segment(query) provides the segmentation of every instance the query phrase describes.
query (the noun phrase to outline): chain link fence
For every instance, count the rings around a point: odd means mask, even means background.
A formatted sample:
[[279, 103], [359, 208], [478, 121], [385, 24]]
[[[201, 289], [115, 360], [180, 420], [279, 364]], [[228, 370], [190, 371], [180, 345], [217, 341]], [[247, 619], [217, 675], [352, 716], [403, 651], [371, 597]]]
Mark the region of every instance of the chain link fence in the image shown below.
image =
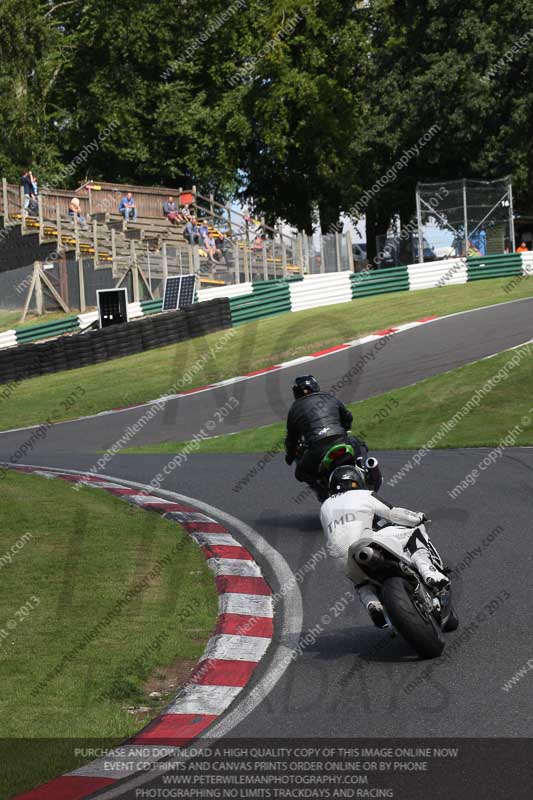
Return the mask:
[[515, 247], [512, 185], [509, 177], [494, 181], [462, 180], [437, 183], [417, 184], [417, 232], [412, 261], [424, 262], [443, 258], [482, 256], [514, 251]]

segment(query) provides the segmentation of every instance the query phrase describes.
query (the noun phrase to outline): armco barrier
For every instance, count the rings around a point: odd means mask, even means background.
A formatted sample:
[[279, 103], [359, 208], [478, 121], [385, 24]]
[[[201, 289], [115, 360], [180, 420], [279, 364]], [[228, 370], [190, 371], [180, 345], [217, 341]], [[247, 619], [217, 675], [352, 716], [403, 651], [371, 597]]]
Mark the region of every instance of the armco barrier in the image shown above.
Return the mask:
[[442, 286], [462, 284], [466, 283], [468, 279], [467, 261], [463, 258], [457, 258], [420, 264], [416, 264], [408, 266], [409, 286], [410, 290], [417, 290]]
[[129, 355], [231, 327], [231, 316], [228, 298], [219, 298], [189, 307], [183, 310], [141, 319], [102, 329], [60, 338], [47, 342], [22, 344], [14, 350], [0, 351], [0, 384], [19, 381], [41, 375], [89, 365], [113, 358]]
[[50, 322], [16, 329], [17, 342], [22, 345], [39, 339], [52, 338], [67, 333], [69, 333], [79, 328], [79, 322], [77, 317], [73, 316]]
[[[199, 290], [196, 295], [200, 306], [216, 298], [229, 298], [232, 325], [236, 325], [270, 316], [343, 302], [375, 295], [457, 284], [482, 279], [533, 274], [533, 252], [522, 254], [516, 253], [464, 259], [459, 258], [355, 273], [346, 272], [301, 276]], [[88, 326], [97, 319], [97, 313], [93, 311], [53, 322], [36, 325], [0, 334], [0, 350], [21, 344], [59, 336]], [[130, 319], [135, 319], [162, 312], [162, 299], [157, 299], [128, 304]]]
[[530, 252], [522, 254], [522, 263], [523, 275], [529, 276], [533, 275], [533, 252]]
[[15, 330], [8, 330], [0, 333], [0, 350], [10, 348], [16, 346], [18, 344]]
[[402, 266], [400, 267], [390, 268], [378, 270], [370, 270], [358, 273], [352, 274], [351, 278], [352, 294], [353, 299], [393, 292], [406, 291], [410, 290], [409, 280], [409, 276], [407, 267]]
[[289, 286], [291, 308], [293, 312], [324, 306], [348, 302], [352, 301], [351, 277], [353, 273], [349, 271], [334, 273], [327, 273], [309, 276], [305, 276], [303, 280], [298, 282], [292, 282]]
[[468, 281], [480, 280], [501, 277], [510, 277], [524, 274], [524, 262], [521, 253], [513, 253], [511, 254], [500, 254], [476, 258], [470, 257], [467, 259], [468, 265]]
[[282, 281], [269, 281], [254, 283], [252, 293], [240, 297], [230, 298], [230, 303], [232, 324], [236, 325], [269, 316], [285, 313], [291, 311], [291, 301], [288, 282]]

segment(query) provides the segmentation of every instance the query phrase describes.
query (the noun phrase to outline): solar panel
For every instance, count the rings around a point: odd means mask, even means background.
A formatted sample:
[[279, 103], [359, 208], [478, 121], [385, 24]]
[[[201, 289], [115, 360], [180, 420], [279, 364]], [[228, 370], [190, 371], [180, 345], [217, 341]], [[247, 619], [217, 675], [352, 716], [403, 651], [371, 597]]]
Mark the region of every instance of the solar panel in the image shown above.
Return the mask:
[[166, 278], [163, 305], [163, 311], [170, 311], [180, 309], [193, 304], [194, 300], [196, 281], [196, 275], [181, 275]]

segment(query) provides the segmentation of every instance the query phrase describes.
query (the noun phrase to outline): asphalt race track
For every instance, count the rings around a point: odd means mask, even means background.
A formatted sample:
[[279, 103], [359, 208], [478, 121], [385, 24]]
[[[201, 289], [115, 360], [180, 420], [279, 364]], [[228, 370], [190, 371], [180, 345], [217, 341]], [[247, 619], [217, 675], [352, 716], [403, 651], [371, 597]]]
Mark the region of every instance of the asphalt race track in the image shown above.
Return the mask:
[[[460, 570], [453, 586], [462, 627], [448, 637], [450, 656], [431, 663], [418, 661], [405, 644], [372, 627], [357, 600], [346, 600], [351, 585], [339, 578], [325, 558], [300, 583], [304, 613], [301, 638], [308, 641], [264, 700], [232, 729], [231, 738], [287, 737], [533, 737], [533, 720], [530, 713], [531, 679], [528, 675], [508, 693], [501, 687], [531, 656], [530, 574], [533, 567], [530, 488], [533, 471], [533, 448], [517, 448], [507, 451], [495, 466], [482, 472], [478, 482], [453, 501], [447, 493], [490, 452], [483, 449], [434, 451], [394, 489], [385, 485], [380, 494], [394, 504], [425, 511], [434, 520], [429, 533], [449, 564]], [[247, 523], [283, 556], [296, 574], [323, 545], [315, 499], [296, 500], [303, 487], [295, 482], [280, 455], [238, 492], [231, 488], [258, 463], [259, 455], [194, 455], [161, 487], [205, 501]], [[533, 299], [454, 316], [395, 336], [338, 396], [347, 402], [409, 384], [532, 339]], [[240, 404], [216, 434], [252, 427], [284, 418], [290, 399], [290, 380], [303, 369], [296, 367], [191, 397], [174, 400], [134, 441], [139, 443], [189, 439], [232, 394]], [[126, 426], [138, 420], [139, 409], [56, 426], [23, 463], [84, 470], [95, 464], [96, 452], [112, 444]], [[146, 484], [168, 463], [170, 455], [116, 455], [104, 473]], [[340, 379], [372, 344], [320, 359], [313, 370], [325, 387]], [[28, 430], [0, 435], [0, 460], [5, 461], [28, 437]], [[412, 454], [399, 451], [378, 453], [385, 476], [393, 475]], [[268, 675], [276, 656], [276, 646], [269, 649], [246, 692]], [[263, 569], [274, 590], [279, 589], [275, 572], [266, 564]], [[454, 649], [453, 642], [468, 628], [469, 632]], [[277, 607], [279, 618], [291, 610]], [[122, 797], [136, 797], [126, 789]], [[336, 605], [343, 596], [343, 611]]]
[[[439, 319], [430, 324], [394, 335], [382, 346], [375, 342], [335, 353], [316, 361], [259, 376], [197, 395], [183, 396], [167, 402], [165, 409], [136, 436], [130, 446], [167, 441], [184, 441], [205, 428], [206, 423], [215, 419], [215, 412], [231, 397], [235, 397], [239, 404], [221, 423], [217, 423], [212, 433], [218, 435], [269, 424], [285, 418], [292, 399], [290, 387], [294, 377], [312, 369], [324, 388], [333, 386], [352, 370], [352, 378], [336, 395], [345, 403], [363, 399], [410, 384], [532, 340], [533, 298]], [[134, 408], [120, 413], [90, 419], [59, 424], [48, 431], [46, 439], [39, 446], [39, 453], [78, 450], [85, 453], [104, 450], [113, 444], [124, 430], [139, 419], [140, 409]], [[11, 456], [30, 433], [17, 433], [0, 435], [0, 457]], [[251, 326], [249, 349], [250, 356], [249, 371], [254, 371], [253, 344], [255, 328]], [[169, 375], [169, 387], [175, 384], [180, 375]], [[278, 342], [272, 341], [272, 352], [278, 352]], [[296, 316], [295, 326], [302, 324]], [[339, 333], [339, 345], [343, 341]]]

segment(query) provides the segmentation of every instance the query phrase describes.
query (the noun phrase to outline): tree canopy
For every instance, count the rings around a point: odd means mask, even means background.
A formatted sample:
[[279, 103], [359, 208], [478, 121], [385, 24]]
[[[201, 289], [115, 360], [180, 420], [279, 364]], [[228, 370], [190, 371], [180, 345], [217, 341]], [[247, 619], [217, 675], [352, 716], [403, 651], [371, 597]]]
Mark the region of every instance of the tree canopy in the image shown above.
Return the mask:
[[[277, 217], [311, 231], [319, 216], [324, 231], [336, 224], [342, 212], [366, 213], [370, 235], [385, 231], [391, 216], [399, 212], [404, 220], [413, 214], [416, 181], [512, 176], [519, 204], [528, 209], [532, 206], [533, 62], [533, 7], [529, 0], [427, 0], [426, 4], [413, 0], [273, 0], [268, 4], [252, 0], [140, 0], [127, 6], [108, 0], [4, 0], [0, 6], [0, 117], [3, 135], [0, 147], [0, 172], [13, 181], [31, 164], [43, 184], [74, 186], [89, 177], [117, 182], [197, 186], [227, 199], [239, 198], [272, 220]], [[430, 131], [429, 141], [364, 205], [360, 197]], [[88, 142], [98, 143], [86, 161], [65, 177], [65, 168]]]

